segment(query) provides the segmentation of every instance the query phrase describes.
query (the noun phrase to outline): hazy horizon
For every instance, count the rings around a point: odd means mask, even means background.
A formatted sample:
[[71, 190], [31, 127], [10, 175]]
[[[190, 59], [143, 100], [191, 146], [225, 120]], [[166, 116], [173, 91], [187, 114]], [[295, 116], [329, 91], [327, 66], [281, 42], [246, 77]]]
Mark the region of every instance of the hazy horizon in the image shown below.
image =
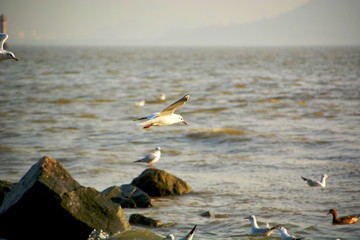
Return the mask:
[[[270, 22], [277, 17], [292, 13], [303, 6], [310, 3], [310, 0], [222, 0], [200, 0], [196, 1], [186, 0], [181, 1], [171, 0], [106, 0], [102, 1], [90, 0], [85, 2], [78, 0], [56, 0], [52, 1], [40, 0], [0, 0], [1, 9], [0, 14], [4, 14], [7, 18], [7, 32], [9, 36], [9, 43], [21, 45], [105, 45], [113, 46], [118, 45], [154, 45], [158, 46], [185, 45], [198, 45], [202, 46], [221, 45], [226, 46], [237, 45], [291, 45], [290, 38], [287, 44], [286, 39], [281, 42], [272, 41], [268, 39], [269, 34], [260, 31], [253, 33], [247, 29], [246, 36], [242, 36], [240, 30], [249, 25], [253, 26], [254, 30], [261, 29], [262, 24]], [[358, 40], [360, 34], [357, 30], [353, 41], [355, 45], [360, 44]], [[287, 23], [279, 21], [276, 26], [280, 28]], [[359, 24], [356, 18], [353, 26], [355, 30]], [[321, 41], [324, 45], [334, 45], [331, 41], [327, 42]], [[315, 0], [319, 2], [329, 2], [335, 0]], [[244, 41], [235, 41], [234, 39], [244, 37]], [[329, 21], [329, 28], [333, 27], [333, 21]], [[221, 39], [216, 36], [217, 32], [221, 32]], [[261, 41], [253, 41], [252, 38], [261, 39]], [[349, 41], [344, 41], [344, 45], [348, 45]], [[326, 9], [323, 11], [333, 11], [333, 9]], [[303, 22], [305, 26], [312, 23]], [[252, 23], [260, 23], [254, 27]], [[310, 45], [307, 41], [304, 45]], [[235, 32], [239, 35], [234, 37]]]

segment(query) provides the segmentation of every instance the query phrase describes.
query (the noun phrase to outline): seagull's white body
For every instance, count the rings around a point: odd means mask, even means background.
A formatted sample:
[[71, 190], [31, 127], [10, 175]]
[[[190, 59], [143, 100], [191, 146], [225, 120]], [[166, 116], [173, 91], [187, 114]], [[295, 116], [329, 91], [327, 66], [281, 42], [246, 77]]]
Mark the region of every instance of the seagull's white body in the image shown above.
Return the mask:
[[289, 235], [286, 228], [284, 227], [278, 227], [278, 231], [279, 230], [281, 234], [281, 238], [287, 240], [299, 240], [304, 238], [297, 238], [293, 235]]
[[[197, 225], [195, 225], [191, 231], [184, 237], [179, 239], [180, 240], [192, 240], [195, 233], [195, 232]], [[166, 238], [163, 239], [165, 240], [175, 240], [175, 238], [173, 234], [169, 234]]]
[[160, 147], [156, 147], [155, 151], [154, 152], [147, 155], [143, 158], [139, 160], [133, 162], [142, 162], [149, 163], [151, 168], [152, 169], [153, 169], [153, 165], [152, 164], [156, 162], [160, 159], [161, 153], [161, 149]]
[[6, 34], [0, 33], [0, 60], [4, 60], [13, 59], [17, 61], [18, 61], [18, 60], [12, 52], [4, 50], [4, 44], [8, 37], [8, 35]]
[[320, 183], [319, 181], [314, 181], [308, 178], [302, 177], [301, 178], [311, 187], [321, 187], [325, 188], [326, 184], [326, 178], [328, 178], [328, 175], [327, 174], [323, 174], [321, 178], [321, 179]]
[[135, 120], [147, 120], [143, 122], [138, 125], [143, 126], [143, 128], [148, 128], [152, 126], [162, 126], [169, 125], [181, 122], [186, 123], [180, 114], [175, 114], [174, 111], [179, 107], [186, 103], [190, 99], [190, 95], [188, 94], [187, 94], [180, 99], [169, 106], [163, 110], [164, 111], [154, 113], [148, 116], [137, 119]]
[[269, 228], [271, 227], [261, 228], [259, 227], [256, 220], [255, 215], [251, 215], [244, 219], [249, 219], [251, 222], [251, 230], [250, 234], [253, 235], [265, 236], [269, 236], [277, 227], [275, 227]]

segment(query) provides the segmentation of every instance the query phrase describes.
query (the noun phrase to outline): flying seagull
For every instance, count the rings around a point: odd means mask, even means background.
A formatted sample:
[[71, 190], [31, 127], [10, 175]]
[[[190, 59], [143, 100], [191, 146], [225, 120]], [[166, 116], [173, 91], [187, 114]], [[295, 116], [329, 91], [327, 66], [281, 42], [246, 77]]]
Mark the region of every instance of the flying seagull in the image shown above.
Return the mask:
[[4, 49], [4, 44], [8, 37], [8, 35], [3, 33], [0, 33], [0, 60], [4, 60], [13, 59], [17, 61], [18, 61], [18, 60], [12, 52], [5, 50]]
[[174, 124], [180, 122], [184, 122], [182, 123], [187, 124], [184, 120], [182, 116], [174, 113], [175, 110], [190, 100], [190, 96], [191, 95], [187, 94], [186, 95], [163, 110], [161, 112], [157, 112], [152, 114], [148, 116], [137, 119], [135, 120], [147, 120], [143, 122], [138, 125], [143, 126], [143, 128], [149, 128], [152, 126], [162, 126]]

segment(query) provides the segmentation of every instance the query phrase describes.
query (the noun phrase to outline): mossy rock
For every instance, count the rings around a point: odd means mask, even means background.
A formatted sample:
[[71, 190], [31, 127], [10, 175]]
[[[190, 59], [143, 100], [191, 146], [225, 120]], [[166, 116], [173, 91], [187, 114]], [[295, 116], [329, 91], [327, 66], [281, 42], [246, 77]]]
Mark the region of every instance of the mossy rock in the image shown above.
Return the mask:
[[145, 192], [152, 197], [157, 197], [173, 195], [183, 195], [191, 192], [192, 188], [183, 180], [163, 170], [155, 169], [147, 169], [141, 173], [138, 177], [133, 180], [131, 184], [136, 186]]

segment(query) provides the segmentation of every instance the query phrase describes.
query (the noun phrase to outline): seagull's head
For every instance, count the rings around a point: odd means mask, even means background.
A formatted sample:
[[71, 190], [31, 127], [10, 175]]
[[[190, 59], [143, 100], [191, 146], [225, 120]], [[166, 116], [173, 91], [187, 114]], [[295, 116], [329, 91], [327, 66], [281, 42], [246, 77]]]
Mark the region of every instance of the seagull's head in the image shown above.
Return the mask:
[[155, 150], [156, 151], [161, 151], [161, 148], [160, 147], [156, 147]]
[[325, 179], [329, 177], [327, 174], [323, 174], [322, 177], [323, 178]]
[[285, 227], [280, 227], [282, 226], [278, 227], [278, 230], [281, 232], [287, 232], [287, 231]]
[[181, 123], [187, 124], [181, 115], [176, 114], [177, 120], [179, 122], [183, 122]]
[[14, 60], [18, 61], [18, 60], [12, 52], [8, 51], [6, 54], [6, 58], [10, 59], [14, 59]]
[[256, 218], [255, 217], [254, 215], [249, 215], [249, 216], [244, 218], [244, 219], [248, 219], [248, 220], [252, 221]]
[[165, 240], [174, 240], [175, 239], [173, 234], [169, 234], [166, 236], [167, 237], [163, 239]]

